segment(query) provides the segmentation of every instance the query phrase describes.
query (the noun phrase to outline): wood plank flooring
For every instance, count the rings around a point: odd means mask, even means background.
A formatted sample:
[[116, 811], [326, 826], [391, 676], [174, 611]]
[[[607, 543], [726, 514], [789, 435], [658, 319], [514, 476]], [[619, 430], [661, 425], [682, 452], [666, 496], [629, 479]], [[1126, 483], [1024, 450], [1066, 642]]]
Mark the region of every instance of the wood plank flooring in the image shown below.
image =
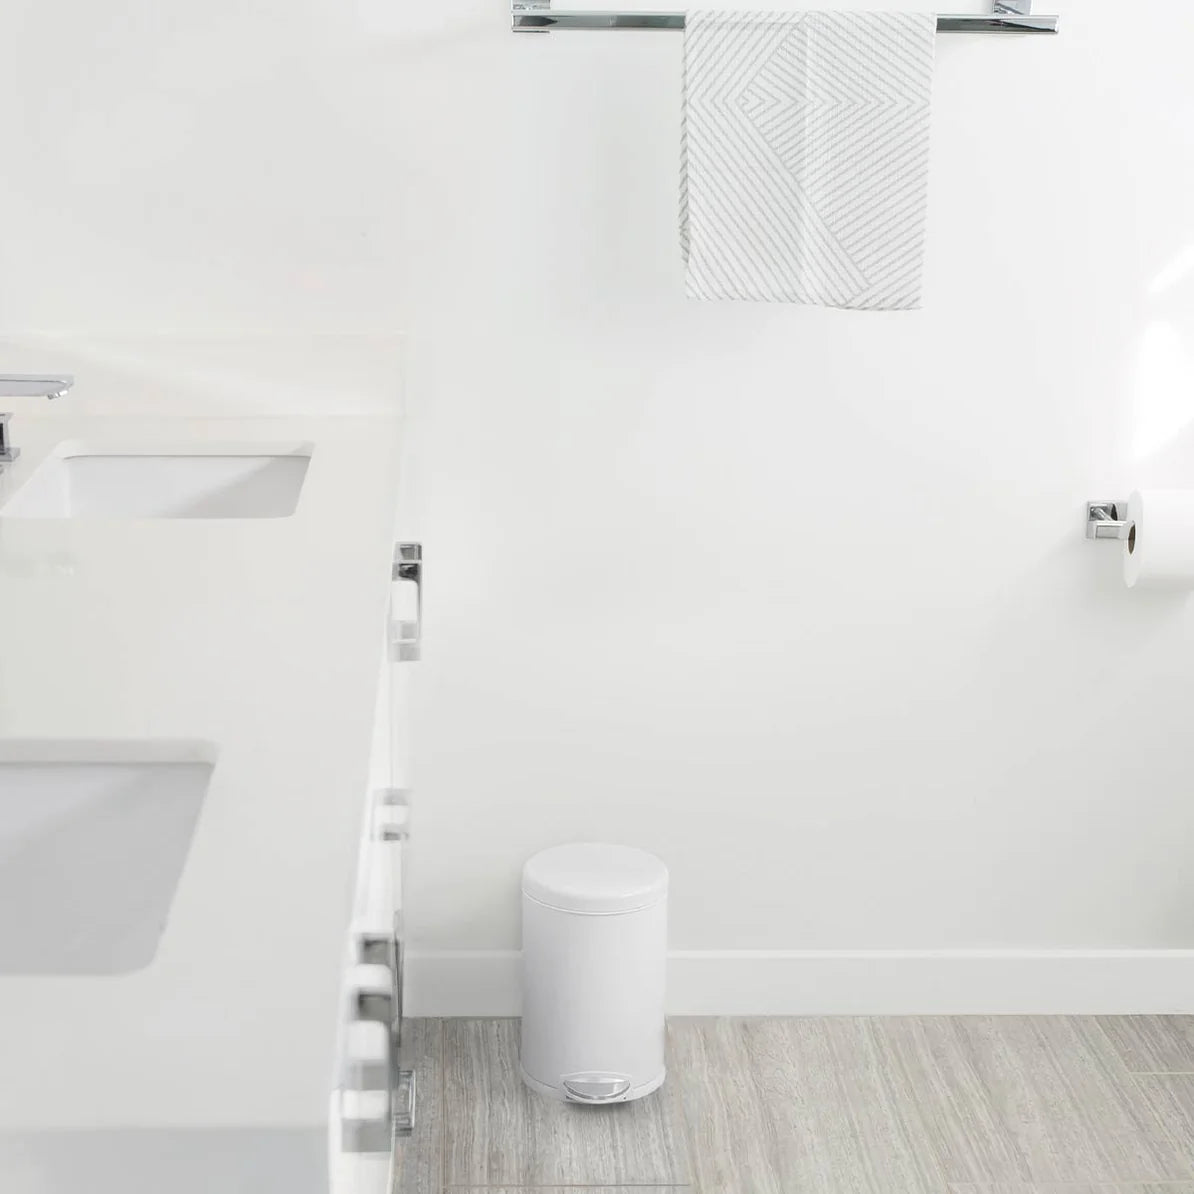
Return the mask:
[[517, 1020], [412, 1020], [407, 1039], [420, 1079], [418, 1132], [401, 1150], [395, 1194], [522, 1194], [585, 1190], [598, 1194], [1194, 1194], [1194, 1017], [1010, 1017], [675, 1019], [669, 1027], [669, 1079], [661, 1093], [635, 1103], [605, 1108], [578, 1107], [539, 1098], [525, 1089], [519, 1077]]

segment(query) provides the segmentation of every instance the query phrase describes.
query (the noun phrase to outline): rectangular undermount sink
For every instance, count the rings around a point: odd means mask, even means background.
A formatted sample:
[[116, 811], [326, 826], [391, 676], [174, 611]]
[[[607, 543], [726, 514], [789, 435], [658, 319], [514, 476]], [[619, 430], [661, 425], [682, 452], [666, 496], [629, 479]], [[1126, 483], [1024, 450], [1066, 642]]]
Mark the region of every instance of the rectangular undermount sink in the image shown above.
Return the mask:
[[236, 446], [195, 451], [115, 451], [73, 442], [60, 445], [0, 510], [0, 516], [22, 518], [175, 519], [280, 518], [295, 512], [313, 448], [310, 444]]
[[0, 975], [94, 975], [127, 973], [147, 966], [156, 953], [215, 764], [215, 749], [203, 743], [138, 743], [0, 742]]

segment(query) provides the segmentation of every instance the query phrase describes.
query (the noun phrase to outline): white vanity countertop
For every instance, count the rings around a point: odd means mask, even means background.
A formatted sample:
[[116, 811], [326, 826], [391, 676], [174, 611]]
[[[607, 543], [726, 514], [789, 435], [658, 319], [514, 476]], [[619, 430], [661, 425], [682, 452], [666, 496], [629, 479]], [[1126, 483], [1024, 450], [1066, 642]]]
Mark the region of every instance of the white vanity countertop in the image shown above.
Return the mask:
[[200, 740], [216, 746], [218, 759], [157, 957], [141, 972], [105, 977], [0, 977], [0, 1129], [315, 1125], [326, 1121], [347, 926], [350, 918], [386, 612], [397, 500], [399, 422], [385, 417], [230, 419], [66, 418], [20, 415], [11, 426], [23, 456], [0, 474], [2, 504], [57, 444], [75, 438], [94, 450], [203, 450], [203, 445], [309, 442], [315, 447], [295, 515], [278, 519], [119, 521], [0, 518], [0, 739]]

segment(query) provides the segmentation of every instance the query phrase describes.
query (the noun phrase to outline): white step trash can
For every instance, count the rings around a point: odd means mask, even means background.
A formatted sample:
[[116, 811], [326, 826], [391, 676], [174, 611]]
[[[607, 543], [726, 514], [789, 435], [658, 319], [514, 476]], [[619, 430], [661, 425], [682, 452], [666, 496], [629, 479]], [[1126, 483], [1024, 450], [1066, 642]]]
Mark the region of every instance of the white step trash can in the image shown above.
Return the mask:
[[545, 850], [528, 860], [523, 871], [523, 1009], [520, 1066], [525, 1084], [542, 1095], [591, 1105], [626, 1101], [644, 1097], [659, 1088], [665, 1080], [665, 981], [667, 938], [667, 868], [657, 857], [638, 849], [602, 844], [571, 844]]

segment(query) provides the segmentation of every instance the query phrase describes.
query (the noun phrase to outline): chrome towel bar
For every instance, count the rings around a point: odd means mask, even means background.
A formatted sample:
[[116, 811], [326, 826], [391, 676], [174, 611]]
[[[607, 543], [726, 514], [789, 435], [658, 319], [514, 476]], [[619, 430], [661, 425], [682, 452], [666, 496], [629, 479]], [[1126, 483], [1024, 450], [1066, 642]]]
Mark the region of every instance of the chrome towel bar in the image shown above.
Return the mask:
[[[550, 0], [512, 0], [512, 29], [517, 32], [547, 32], [553, 30], [620, 30], [627, 29], [680, 31], [685, 28], [685, 14], [681, 12], [613, 12], [552, 10]], [[937, 23], [938, 32], [1052, 34], [1058, 33], [1060, 18], [1056, 16], [1032, 16], [1031, 11], [1032, 0], [996, 0], [993, 14], [959, 15], [938, 15]]]

